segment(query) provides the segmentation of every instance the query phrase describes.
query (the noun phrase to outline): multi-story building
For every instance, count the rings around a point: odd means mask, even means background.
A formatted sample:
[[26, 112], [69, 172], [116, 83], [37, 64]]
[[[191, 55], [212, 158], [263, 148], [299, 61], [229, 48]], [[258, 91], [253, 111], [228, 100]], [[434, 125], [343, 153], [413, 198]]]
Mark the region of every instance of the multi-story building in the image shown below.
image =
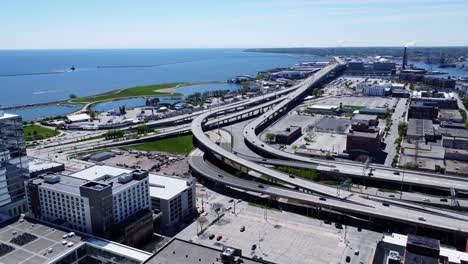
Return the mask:
[[415, 119], [426, 119], [431, 120], [437, 118], [439, 114], [439, 108], [438, 108], [436, 103], [432, 102], [416, 101], [411, 101], [408, 111], [408, 118]]
[[374, 132], [363, 132], [350, 130], [347, 135], [346, 146], [346, 150], [349, 155], [353, 157], [358, 156], [362, 154], [365, 155], [374, 156], [380, 151], [381, 135], [380, 131]]
[[26, 210], [25, 200], [24, 181], [29, 178], [28, 161], [24, 139], [21, 116], [9, 114], [0, 112], [0, 213], [6, 214], [12, 216], [18, 215]]
[[196, 199], [195, 180], [191, 178], [188, 179], [151, 174], [149, 176], [150, 186], [150, 190], [152, 205], [152, 209], [161, 212], [162, 214], [160, 221], [162, 227], [171, 227], [177, 225], [178, 223], [186, 218], [192, 217], [196, 211]]
[[[43, 176], [25, 182], [29, 216], [79, 231], [107, 238], [118, 238], [123, 237], [122, 241], [128, 244], [139, 243], [134, 237], [124, 236], [124, 230], [129, 230], [128, 225], [139, 225], [139, 232], [138, 236], [141, 240], [146, 236], [152, 235], [153, 231], [152, 221], [144, 225], [139, 224], [139, 219], [147, 219], [143, 216], [152, 215], [149, 190], [148, 171], [133, 171], [115, 176], [106, 175], [100, 178], [93, 180], [55, 174]], [[126, 220], [137, 214], [141, 214], [140, 218], [131, 223]]]

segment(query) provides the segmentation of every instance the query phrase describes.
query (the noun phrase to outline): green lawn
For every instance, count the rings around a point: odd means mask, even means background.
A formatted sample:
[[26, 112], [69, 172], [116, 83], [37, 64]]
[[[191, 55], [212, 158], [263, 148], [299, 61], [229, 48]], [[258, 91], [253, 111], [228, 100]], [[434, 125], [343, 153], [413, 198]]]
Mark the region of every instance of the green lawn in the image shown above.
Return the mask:
[[193, 135], [188, 135], [186, 136], [182, 136], [170, 138], [149, 142], [123, 147], [126, 149], [130, 149], [146, 151], [159, 151], [171, 153], [182, 154], [189, 154], [195, 147], [193, 144]]
[[59, 134], [59, 132], [55, 130], [47, 128], [37, 125], [27, 125], [23, 127], [24, 131], [24, 136], [26, 141], [30, 141], [44, 139], [48, 138], [53, 137]]
[[343, 105], [343, 108], [356, 110], [360, 110], [364, 108], [365, 108], [365, 106], [353, 105]]
[[179, 95], [177, 94], [173, 94], [157, 91], [163, 89], [174, 88], [179, 85], [185, 85], [189, 83], [168, 83], [166, 84], [161, 84], [142, 86], [132, 87], [117, 91], [112, 91], [92, 96], [80, 97], [75, 99], [71, 99], [70, 102], [77, 103], [90, 103], [102, 101], [112, 100], [131, 97], [153, 96], [174, 95]]
[[399, 193], [399, 191], [393, 189], [383, 188], [379, 188], [377, 189], [381, 192], [394, 193]]
[[300, 168], [285, 166], [276, 166], [276, 169], [283, 172], [296, 176], [310, 180], [314, 181], [318, 181], [319, 178], [316, 170], [312, 169]]

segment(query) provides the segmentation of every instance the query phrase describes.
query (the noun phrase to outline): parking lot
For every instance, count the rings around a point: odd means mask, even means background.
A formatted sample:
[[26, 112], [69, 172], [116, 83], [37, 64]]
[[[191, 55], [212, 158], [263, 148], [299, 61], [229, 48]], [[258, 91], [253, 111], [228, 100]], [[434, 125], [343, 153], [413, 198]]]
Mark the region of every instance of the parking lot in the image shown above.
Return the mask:
[[[236, 214], [233, 213], [233, 202], [229, 203], [230, 199], [223, 196], [210, 194], [209, 201], [223, 201], [227, 207], [232, 207], [219, 221], [211, 226], [200, 236], [196, 237], [196, 222], [177, 235], [177, 237], [212, 247], [220, 248], [224, 245], [241, 249], [244, 256], [260, 258], [277, 263], [341, 263], [346, 247], [344, 240], [344, 229], [337, 228], [333, 225], [329, 225], [319, 220], [283, 211], [269, 210], [249, 205], [244, 201], [236, 204]], [[209, 220], [215, 218], [214, 212], [207, 211]], [[241, 232], [242, 226], [246, 229]], [[217, 237], [221, 237], [218, 242]]]

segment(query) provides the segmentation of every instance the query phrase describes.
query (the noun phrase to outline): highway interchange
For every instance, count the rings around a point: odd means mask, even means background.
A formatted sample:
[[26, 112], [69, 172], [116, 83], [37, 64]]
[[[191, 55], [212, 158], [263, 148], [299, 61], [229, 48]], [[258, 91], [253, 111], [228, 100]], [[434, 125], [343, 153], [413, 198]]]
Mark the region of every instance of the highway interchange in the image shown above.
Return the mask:
[[[377, 218], [390, 219], [395, 221], [447, 231], [455, 231], [468, 234], [468, 216], [462, 213], [369, 195], [365, 195], [352, 191], [342, 190], [338, 193], [336, 188], [291, 176], [260, 164], [284, 163], [293, 166], [314, 168], [323, 171], [330, 171], [363, 178], [370, 177], [377, 180], [398, 182], [434, 188], [447, 189], [454, 188], [460, 191], [468, 191], [468, 183], [458, 177], [428, 173], [418, 173], [372, 164], [373, 175], [369, 176], [369, 168], [354, 162], [335, 161], [331, 164], [324, 160], [299, 156], [276, 149], [261, 141], [258, 135], [270, 121], [291, 110], [293, 106], [299, 103], [306, 92], [333, 71], [343, 64], [338, 59], [338, 63], [331, 64], [293, 87], [269, 94], [184, 115], [148, 122], [149, 127], [172, 126], [136, 139], [130, 139], [112, 142], [99, 138], [76, 142], [77, 138], [70, 137], [56, 144], [43, 145], [29, 150], [34, 156], [44, 157], [52, 155], [60, 156], [62, 160], [68, 160], [67, 156], [73, 153], [136, 143], [184, 134], [192, 133], [200, 149], [193, 152], [188, 159], [193, 170], [206, 177], [229, 186], [259, 193], [268, 194], [274, 197], [292, 198], [319, 206], [345, 212], [355, 213]], [[251, 157], [227, 150], [214, 142], [205, 134], [207, 130], [253, 118], [258, 117], [245, 126], [242, 134], [248, 146], [277, 159]], [[247, 181], [216, 170], [204, 162], [203, 151], [215, 154], [224, 161], [239, 165], [243, 168], [279, 180], [308, 191], [307, 193], [290, 189]], [[91, 138], [103, 132], [85, 134], [85, 137]]]
[[[356, 193], [345, 191], [341, 191], [338, 197], [336, 188], [297, 178], [292, 178], [287, 174], [258, 164], [224, 149], [207, 137], [204, 130], [204, 123], [214, 112], [202, 114], [192, 121], [192, 132], [202, 150], [209, 151], [222, 157], [223, 161], [237, 164], [247, 169], [288, 183], [327, 197], [333, 197], [334, 199], [327, 198], [326, 201], [321, 200], [319, 195], [313, 195], [290, 190], [281, 191], [271, 186], [248, 182], [228, 175], [219, 174], [216, 170], [210, 170], [202, 164], [202, 154], [198, 150], [192, 153], [190, 160], [193, 169], [207, 177], [227, 185], [261, 193], [268, 193], [277, 197], [292, 198], [344, 211], [359, 213], [370, 216], [398, 221], [438, 229], [456, 231], [468, 233], [468, 216], [462, 213], [401, 202], [391, 201], [391, 206], [384, 205], [381, 198], [375, 198], [367, 196], [362, 196]], [[257, 128], [264, 124], [270, 118], [277, 115], [279, 111], [287, 110], [289, 105], [295, 103], [312, 86], [323, 78], [339, 64], [334, 64], [323, 69], [299, 84], [293, 92], [286, 96], [287, 98], [279, 103], [246, 126], [243, 133], [246, 141], [268, 153], [281, 157], [287, 156], [291, 160], [296, 160], [295, 155], [282, 152], [261, 142], [257, 135]], [[446, 187], [465, 188], [461, 181], [457, 181], [454, 185]], [[440, 181], [433, 179], [431, 186], [440, 186]], [[388, 168], [387, 170], [392, 176], [395, 170]], [[311, 159], [306, 158], [300, 161], [311, 162]], [[362, 167], [357, 169], [360, 175], [363, 171]], [[345, 172], [353, 173], [356, 169]]]

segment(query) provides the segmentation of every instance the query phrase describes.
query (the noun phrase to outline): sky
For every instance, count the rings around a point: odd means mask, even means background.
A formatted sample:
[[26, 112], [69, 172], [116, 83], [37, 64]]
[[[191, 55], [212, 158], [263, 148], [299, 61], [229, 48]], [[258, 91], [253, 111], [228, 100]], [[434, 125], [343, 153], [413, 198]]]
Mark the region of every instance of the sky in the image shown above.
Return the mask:
[[122, 48], [251, 48], [274, 47], [327, 47], [350, 46], [399, 46], [412, 42], [417, 46], [468, 46], [468, 0], [284, 0], [83, 0], [74, 1], [54, 0], [13, 0], [0, 2], [0, 49], [65, 49]]

